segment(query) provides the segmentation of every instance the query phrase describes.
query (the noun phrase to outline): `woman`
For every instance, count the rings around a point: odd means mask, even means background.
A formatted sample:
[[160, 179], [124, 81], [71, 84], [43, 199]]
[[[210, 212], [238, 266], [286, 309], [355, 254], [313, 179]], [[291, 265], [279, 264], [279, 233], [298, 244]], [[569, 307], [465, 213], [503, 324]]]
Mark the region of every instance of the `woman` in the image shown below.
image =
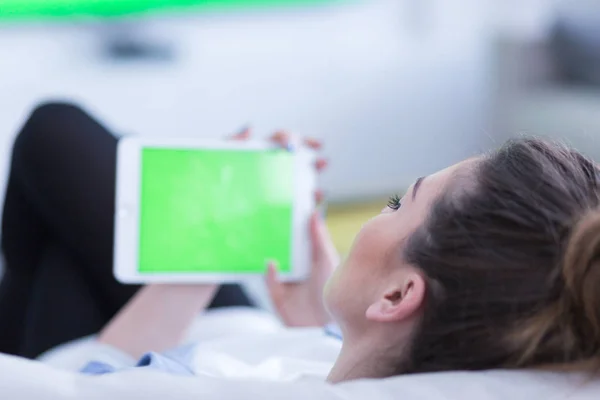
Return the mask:
[[[520, 139], [507, 144], [498, 151], [465, 161], [430, 176], [418, 179], [403, 198], [393, 197], [381, 213], [363, 226], [347, 258], [335, 271], [324, 289], [324, 304], [341, 329], [343, 344], [327, 379], [333, 383], [363, 378], [382, 378], [400, 374], [456, 370], [511, 369], [537, 369], [568, 370], [595, 373], [600, 370], [600, 213], [600, 170], [596, 164], [575, 151], [553, 143], [535, 139]], [[176, 288], [167, 288], [172, 294], [150, 293], [155, 289], [148, 287], [104, 330], [99, 339], [136, 355], [140, 351], [127, 340], [127, 329], [144, 308], [171, 298]], [[312, 296], [317, 278], [296, 286], [277, 285], [271, 273], [272, 292], [279, 293], [279, 308], [295, 316], [299, 310], [309, 310], [312, 316], [321, 316], [324, 309]], [[182, 298], [196, 298], [196, 307], [205, 304], [216, 287], [205, 286], [178, 291]], [[162, 337], [150, 340], [146, 345], [165, 344]], [[150, 327], [154, 321], [143, 320]]]

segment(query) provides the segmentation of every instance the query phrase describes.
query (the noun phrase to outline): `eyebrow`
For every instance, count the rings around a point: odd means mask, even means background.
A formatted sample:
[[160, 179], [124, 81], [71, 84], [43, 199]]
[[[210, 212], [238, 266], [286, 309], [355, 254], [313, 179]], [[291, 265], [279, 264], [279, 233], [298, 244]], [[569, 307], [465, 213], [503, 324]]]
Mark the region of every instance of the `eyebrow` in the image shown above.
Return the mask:
[[417, 193], [418, 190], [425, 177], [421, 177], [419, 178], [418, 178], [414, 185], [412, 195], [412, 199], [415, 200]]

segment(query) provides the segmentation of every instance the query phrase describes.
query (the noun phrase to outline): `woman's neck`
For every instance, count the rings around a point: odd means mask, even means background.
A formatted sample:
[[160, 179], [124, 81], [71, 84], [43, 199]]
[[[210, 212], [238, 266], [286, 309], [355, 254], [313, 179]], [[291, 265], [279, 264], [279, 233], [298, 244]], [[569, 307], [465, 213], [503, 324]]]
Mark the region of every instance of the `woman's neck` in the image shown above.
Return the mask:
[[328, 382], [333, 384], [360, 379], [365, 379], [384, 378], [390, 376], [391, 368], [384, 364], [382, 356], [383, 352], [361, 343], [350, 343], [345, 341], [338, 357], [327, 379]]

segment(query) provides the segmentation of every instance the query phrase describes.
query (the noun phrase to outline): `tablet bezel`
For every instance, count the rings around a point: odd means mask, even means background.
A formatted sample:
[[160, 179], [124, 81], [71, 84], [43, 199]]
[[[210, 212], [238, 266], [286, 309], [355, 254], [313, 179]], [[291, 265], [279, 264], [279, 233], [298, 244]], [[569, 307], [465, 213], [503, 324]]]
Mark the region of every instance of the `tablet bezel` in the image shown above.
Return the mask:
[[[205, 149], [247, 151], [261, 151], [274, 150], [277, 146], [265, 141], [228, 141], [182, 138], [163, 138], [125, 137], [119, 140], [117, 155], [115, 206], [114, 257], [113, 271], [117, 281], [128, 284], [161, 283], [198, 283], [239, 282], [258, 275], [253, 273], [244, 274], [168, 273], [139, 273], [138, 269], [141, 166], [142, 148]], [[311, 255], [311, 248], [309, 226], [310, 218], [315, 208], [316, 172], [314, 166], [316, 155], [314, 151], [298, 145], [293, 151], [294, 196], [293, 200], [292, 231], [291, 272], [279, 275], [283, 281], [297, 281], [306, 279], [310, 273]]]

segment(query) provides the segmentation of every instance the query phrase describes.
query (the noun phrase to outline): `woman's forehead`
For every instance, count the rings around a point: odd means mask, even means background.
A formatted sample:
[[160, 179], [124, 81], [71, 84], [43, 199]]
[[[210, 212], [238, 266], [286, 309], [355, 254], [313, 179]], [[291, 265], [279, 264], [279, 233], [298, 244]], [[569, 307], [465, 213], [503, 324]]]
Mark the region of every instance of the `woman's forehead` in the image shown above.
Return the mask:
[[[445, 184], [449, 179], [457, 173], [473, 164], [476, 159], [475, 158], [471, 158], [460, 162], [438, 171], [426, 177], [418, 179], [419, 185], [419, 190], [429, 188], [430, 190], [432, 186], [437, 186], [441, 184]], [[411, 186], [411, 192], [417, 186], [415, 185]]]

